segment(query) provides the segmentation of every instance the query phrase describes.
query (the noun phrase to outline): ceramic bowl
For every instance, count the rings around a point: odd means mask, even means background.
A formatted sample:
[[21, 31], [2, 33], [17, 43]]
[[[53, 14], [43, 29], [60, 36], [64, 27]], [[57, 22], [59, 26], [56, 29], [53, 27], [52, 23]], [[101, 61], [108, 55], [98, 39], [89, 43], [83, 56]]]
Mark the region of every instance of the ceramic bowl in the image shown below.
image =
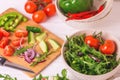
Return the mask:
[[[112, 8], [113, 0], [106, 0], [105, 8], [99, 13], [94, 16], [91, 17], [86, 19], [78, 20], [72, 20], [66, 21], [67, 18], [62, 11], [59, 6], [59, 1], [61, 0], [55, 0], [56, 7], [58, 16], [59, 16], [62, 21], [63, 19], [63, 22], [67, 23], [69, 25], [74, 28], [81, 29], [82, 25], [84, 27], [94, 26], [94, 24], [102, 20], [110, 13]], [[94, 4], [93, 4], [95, 8], [97, 5], [95, 2], [97, 0], [94, 0]], [[102, 0], [98, 0], [100, 1]]]
[[[70, 71], [77, 79], [78, 80], [105, 80], [113, 76], [116, 72], [120, 70], [120, 64], [111, 71], [104, 74], [98, 75], [88, 75], [81, 73], [78, 72], [71, 68], [66, 61], [64, 54], [65, 50], [66, 52], [66, 47], [65, 46], [67, 42], [67, 41], [66, 39], [63, 45], [61, 50], [62, 56], [63, 61], [66, 66], [69, 72]], [[113, 40], [116, 44], [116, 55], [117, 53], [116, 59], [117, 61], [120, 57], [120, 42], [116, 37], [111, 35], [111, 34], [107, 32], [103, 32], [102, 30], [102, 38], [106, 40], [107, 39]], [[93, 30], [82, 30], [80, 31], [79, 31], [67, 37], [69, 37], [70, 38], [74, 36], [80, 35], [81, 34], [86, 33], [86, 35], [90, 35], [91, 34], [92, 36], [93, 32], [97, 32], [97, 33], [101, 31], [97, 30], [99, 31]]]

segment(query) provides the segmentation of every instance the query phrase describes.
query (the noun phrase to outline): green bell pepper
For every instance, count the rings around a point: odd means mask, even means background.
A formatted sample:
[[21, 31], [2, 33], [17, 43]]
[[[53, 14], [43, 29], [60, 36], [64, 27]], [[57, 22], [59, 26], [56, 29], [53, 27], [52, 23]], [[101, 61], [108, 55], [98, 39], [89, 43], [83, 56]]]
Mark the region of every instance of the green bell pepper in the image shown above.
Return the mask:
[[64, 11], [62, 12], [69, 13], [76, 13], [90, 10], [91, 6], [92, 8], [93, 0], [59, 0], [59, 4], [60, 8]]

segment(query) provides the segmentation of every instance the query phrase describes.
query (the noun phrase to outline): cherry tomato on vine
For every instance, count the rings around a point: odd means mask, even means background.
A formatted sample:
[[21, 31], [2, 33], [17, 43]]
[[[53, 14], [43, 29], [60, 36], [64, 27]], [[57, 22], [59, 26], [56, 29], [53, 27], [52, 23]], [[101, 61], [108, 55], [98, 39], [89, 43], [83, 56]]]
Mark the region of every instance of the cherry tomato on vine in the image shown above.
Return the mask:
[[115, 45], [114, 41], [110, 40], [106, 40], [103, 45], [101, 45], [99, 49], [103, 54], [110, 55], [114, 53], [115, 51]]
[[52, 3], [48, 4], [44, 9], [44, 11], [48, 17], [50, 17], [54, 15], [55, 15], [56, 11], [55, 5]]
[[12, 56], [14, 53], [14, 48], [12, 46], [8, 45], [7, 45], [4, 50], [4, 55], [7, 56]]
[[43, 10], [40, 10], [36, 11], [34, 14], [33, 12], [32, 18], [35, 22], [39, 23], [45, 21], [46, 21], [47, 17], [44, 11]]
[[32, 1], [27, 1], [25, 4], [24, 8], [27, 13], [34, 13], [37, 9], [37, 5]]
[[93, 48], [98, 49], [100, 44], [100, 41], [96, 38], [95, 38], [91, 35], [89, 35], [85, 37], [85, 43], [89, 45], [91, 47], [95, 47]]

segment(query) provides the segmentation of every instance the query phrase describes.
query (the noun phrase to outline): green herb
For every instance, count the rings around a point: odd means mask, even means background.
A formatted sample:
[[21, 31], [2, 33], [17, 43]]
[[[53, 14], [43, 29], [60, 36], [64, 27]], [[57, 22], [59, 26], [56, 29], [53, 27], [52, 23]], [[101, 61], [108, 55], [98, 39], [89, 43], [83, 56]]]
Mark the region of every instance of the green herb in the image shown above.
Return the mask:
[[[56, 74], [56, 76], [53, 76], [53, 80], [69, 80], [67, 77], [67, 73], [66, 69], [63, 69], [61, 73], [61, 77], [59, 74]], [[48, 79], [49, 79], [49, 76], [42, 76], [41, 74], [37, 77], [33, 78], [33, 80], [42, 80], [43, 78]]]
[[49, 52], [43, 54], [38, 56], [37, 58], [36, 56], [36, 61], [32, 62], [30, 66], [34, 66], [43, 61], [44, 62], [48, 55], [49, 55], [54, 52], [54, 50], [50, 50]]
[[15, 78], [13, 78], [9, 75], [8, 74], [4, 75], [0, 74], [0, 78], [2, 78], [4, 80], [17, 80], [16, 76]]
[[[65, 50], [64, 56], [69, 66], [75, 70], [81, 73], [91, 75], [97, 75], [104, 74], [111, 71], [112, 70], [119, 64], [117, 60], [116, 62], [116, 54], [110, 55], [112, 56], [107, 56], [103, 54], [99, 51], [93, 48], [92, 48], [85, 44], [84, 39], [86, 35], [84, 34], [80, 34], [82, 35], [71, 37], [73, 38], [69, 38], [67, 37], [68, 42], [65, 46], [66, 48], [66, 52]], [[91, 55], [90, 57], [89, 54], [94, 56], [95, 57], [100, 60], [99, 62], [95, 61], [92, 57], [91, 59]], [[81, 53], [82, 55], [82, 56], [80, 55]]]
[[25, 47], [21, 47], [21, 48], [16, 50], [14, 54], [14, 56], [20, 55], [24, 53], [27, 49], [31, 48], [31, 46], [27, 46]]

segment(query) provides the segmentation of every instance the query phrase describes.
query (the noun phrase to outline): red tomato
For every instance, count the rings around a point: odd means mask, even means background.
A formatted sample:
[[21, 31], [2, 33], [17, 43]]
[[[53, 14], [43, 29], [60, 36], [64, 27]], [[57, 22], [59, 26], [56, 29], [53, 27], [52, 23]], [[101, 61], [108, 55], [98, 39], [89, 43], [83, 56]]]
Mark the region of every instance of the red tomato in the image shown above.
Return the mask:
[[28, 33], [28, 31], [24, 30], [18, 30], [16, 31], [15, 32], [15, 36], [20, 38], [23, 37], [27, 37]]
[[44, 9], [44, 11], [48, 17], [50, 17], [56, 14], [56, 9], [54, 4], [52, 3], [48, 4]]
[[42, 1], [46, 4], [52, 3], [52, 0], [44, 0]]
[[8, 45], [7, 45], [4, 50], [4, 55], [7, 56], [12, 56], [14, 53], [14, 48], [12, 46]]
[[23, 38], [22, 40], [20, 39], [16, 39], [12, 41], [12, 45], [15, 46], [20, 46], [20, 40], [21, 42], [22, 45], [25, 41]]
[[34, 13], [37, 9], [37, 5], [32, 1], [27, 1], [24, 7], [25, 11], [28, 13]]
[[40, 10], [36, 11], [34, 14], [33, 12], [32, 18], [35, 22], [39, 23], [44, 21], [48, 18], [47, 17], [44, 11], [43, 10]]
[[47, 80], [47, 78], [43, 78], [40, 80]]
[[89, 45], [91, 47], [95, 47], [93, 48], [98, 49], [100, 44], [100, 41], [92, 36], [93, 35], [88, 35], [90, 36], [86, 36], [85, 41], [85, 43]]
[[3, 34], [0, 30], [0, 41], [2, 39], [3, 35]]
[[103, 54], [110, 55], [114, 53], [115, 51], [115, 45], [114, 41], [110, 40], [106, 40], [103, 45], [101, 45], [99, 49], [100, 49], [100, 50]]
[[2, 28], [0, 28], [0, 30], [3, 34], [4, 38], [5, 37], [11, 36], [9, 35], [11, 34]]
[[0, 48], [5, 48], [6, 44], [7, 46], [9, 42], [9, 39], [6, 37], [2, 38], [2, 40], [0, 42]]

